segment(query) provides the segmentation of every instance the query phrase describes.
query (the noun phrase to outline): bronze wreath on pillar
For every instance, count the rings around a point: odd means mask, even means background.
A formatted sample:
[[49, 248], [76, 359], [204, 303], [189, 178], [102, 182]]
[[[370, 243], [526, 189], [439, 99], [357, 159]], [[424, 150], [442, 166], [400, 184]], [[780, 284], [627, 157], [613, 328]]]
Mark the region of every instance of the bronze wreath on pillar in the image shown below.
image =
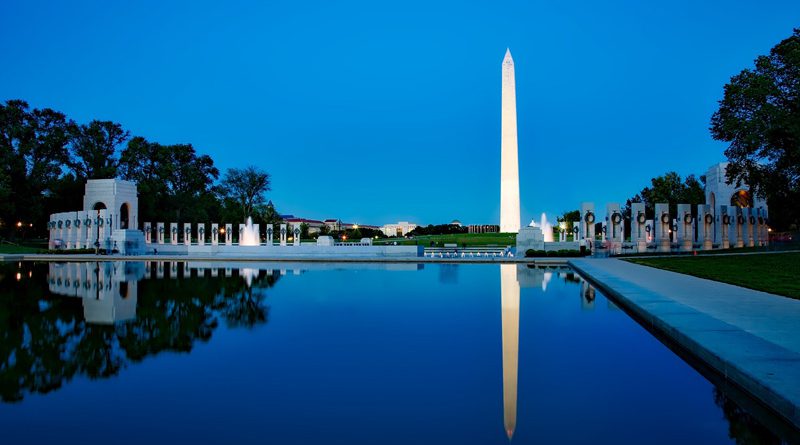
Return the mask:
[[693, 220], [691, 213], [687, 213], [684, 217], [684, 223], [687, 224], [691, 224]]
[[643, 224], [646, 222], [646, 217], [644, 213], [640, 212], [639, 212], [637, 216], [637, 219], [638, 223]]
[[594, 212], [588, 211], [590, 212], [587, 212], [584, 219], [586, 220], [584, 221], [590, 224], [595, 222], [595, 217], [593, 213]]
[[615, 225], [619, 225], [622, 219], [622, 215], [616, 212], [615, 212], [612, 215], [611, 220]]
[[755, 224], [756, 220], [754, 216], [751, 215], [749, 218], [749, 222], [751, 225]]
[[742, 215], [738, 215], [740, 216], [737, 216], [737, 223], [741, 225], [742, 224], [744, 223], [744, 217]]
[[722, 219], [723, 224], [725, 225], [729, 225], [730, 223], [730, 216], [728, 215], [724, 215]]
[[705, 223], [708, 224], [712, 224], [714, 219], [712, 215], [707, 213], [705, 216]]
[[670, 222], [669, 214], [665, 212], [666, 213], [662, 213], [661, 218], [662, 225], [663, 224], [669, 224]]

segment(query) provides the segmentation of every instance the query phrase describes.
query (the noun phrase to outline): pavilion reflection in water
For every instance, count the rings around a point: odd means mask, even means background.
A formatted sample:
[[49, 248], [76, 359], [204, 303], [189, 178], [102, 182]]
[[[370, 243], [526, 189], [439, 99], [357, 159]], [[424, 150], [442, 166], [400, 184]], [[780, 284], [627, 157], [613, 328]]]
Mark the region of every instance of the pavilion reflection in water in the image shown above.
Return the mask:
[[118, 321], [134, 319], [136, 315], [137, 293], [137, 282], [144, 277], [145, 271], [144, 263], [116, 261], [114, 262], [54, 263], [49, 263], [48, 278], [48, 287], [50, 292], [61, 295], [82, 299], [85, 320], [89, 323], [100, 324], [112, 324]]
[[[135, 319], [138, 293], [138, 281], [146, 278], [169, 279], [196, 277], [224, 277], [229, 278], [235, 275], [244, 280], [247, 287], [251, 287], [263, 270], [267, 276], [275, 274], [284, 275], [290, 274], [299, 275], [308, 270], [331, 270], [355, 267], [348, 265], [305, 263], [280, 263], [258, 262], [246, 263], [246, 267], [239, 267], [242, 263], [159, 261], [138, 262], [134, 261], [99, 261], [89, 262], [48, 263], [48, 290], [55, 294], [82, 299], [85, 320], [92, 324], [112, 324], [116, 322]], [[359, 266], [361, 270], [365, 268], [400, 271], [413, 271], [421, 269], [421, 264], [376, 264], [371, 267]]]
[[566, 281], [580, 283], [581, 308], [590, 310], [594, 308], [595, 297], [596, 293], [594, 287], [570, 269], [566, 268], [557, 269], [532, 267], [522, 264], [500, 264], [501, 300], [502, 354], [504, 429], [510, 441], [516, 429], [517, 411], [518, 368], [519, 344], [519, 326], [520, 292], [521, 288], [541, 288], [545, 293], [548, 285], [556, 276]]

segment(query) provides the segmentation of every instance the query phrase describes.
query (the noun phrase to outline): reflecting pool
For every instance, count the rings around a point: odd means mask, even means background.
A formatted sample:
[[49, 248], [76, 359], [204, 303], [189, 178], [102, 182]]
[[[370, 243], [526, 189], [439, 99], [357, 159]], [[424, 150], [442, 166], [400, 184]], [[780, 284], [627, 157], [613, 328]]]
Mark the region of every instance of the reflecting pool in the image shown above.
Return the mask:
[[686, 362], [569, 268], [533, 268], [525, 265], [382, 264], [126, 262], [0, 264], [0, 435], [3, 443], [290, 443], [396, 444], [457, 443], [778, 443], [797, 440], [797, 433], [748, 398]]

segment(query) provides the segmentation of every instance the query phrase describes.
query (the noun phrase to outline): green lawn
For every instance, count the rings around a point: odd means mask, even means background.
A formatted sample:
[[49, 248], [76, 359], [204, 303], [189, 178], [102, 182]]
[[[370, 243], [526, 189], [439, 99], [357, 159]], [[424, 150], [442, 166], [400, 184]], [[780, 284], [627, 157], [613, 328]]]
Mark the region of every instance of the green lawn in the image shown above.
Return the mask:
[[800, 252], [784, 253], [721, 256], [717, 255], [711, 256], [655, 258], [628, 258], [624, 260], [638, 264], [654, 267], [718, 281], [793, 298], [800, 299]]
[[40, 248], [25, 246], [14, 245], [12, 244], [0, 243], [0, 254], [18, 254], [37, 253], [42, 252]]
[[496, 245], [502, 247], [515, 245], [516, 241], [516, 234], [500, 233], [485, 233], [481, 234], [459, 234], [418, 236], [413, 239], [409, 240], [403, 238], [376, 240], [374, 244], [390, 244], [395, 241], [400, 245], [415, 245], [430, 246], [431, 242], [446, 244], [456, 243], [459, 247], [465, 244], [468, 246], [479, 246]]

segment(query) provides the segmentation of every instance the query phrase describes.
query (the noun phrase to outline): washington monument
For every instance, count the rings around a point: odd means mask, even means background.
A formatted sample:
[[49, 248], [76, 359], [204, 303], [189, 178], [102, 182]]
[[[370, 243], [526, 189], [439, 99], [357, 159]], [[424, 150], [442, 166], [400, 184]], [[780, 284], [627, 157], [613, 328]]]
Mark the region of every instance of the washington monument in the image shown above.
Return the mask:
[[520, 229], [520, 204], [517, 129], [514, 62], [508, 48], [502, 63], [502, 94], [501, 117], [501, 190], [500, 231], [506, 233], [518, 233]]

